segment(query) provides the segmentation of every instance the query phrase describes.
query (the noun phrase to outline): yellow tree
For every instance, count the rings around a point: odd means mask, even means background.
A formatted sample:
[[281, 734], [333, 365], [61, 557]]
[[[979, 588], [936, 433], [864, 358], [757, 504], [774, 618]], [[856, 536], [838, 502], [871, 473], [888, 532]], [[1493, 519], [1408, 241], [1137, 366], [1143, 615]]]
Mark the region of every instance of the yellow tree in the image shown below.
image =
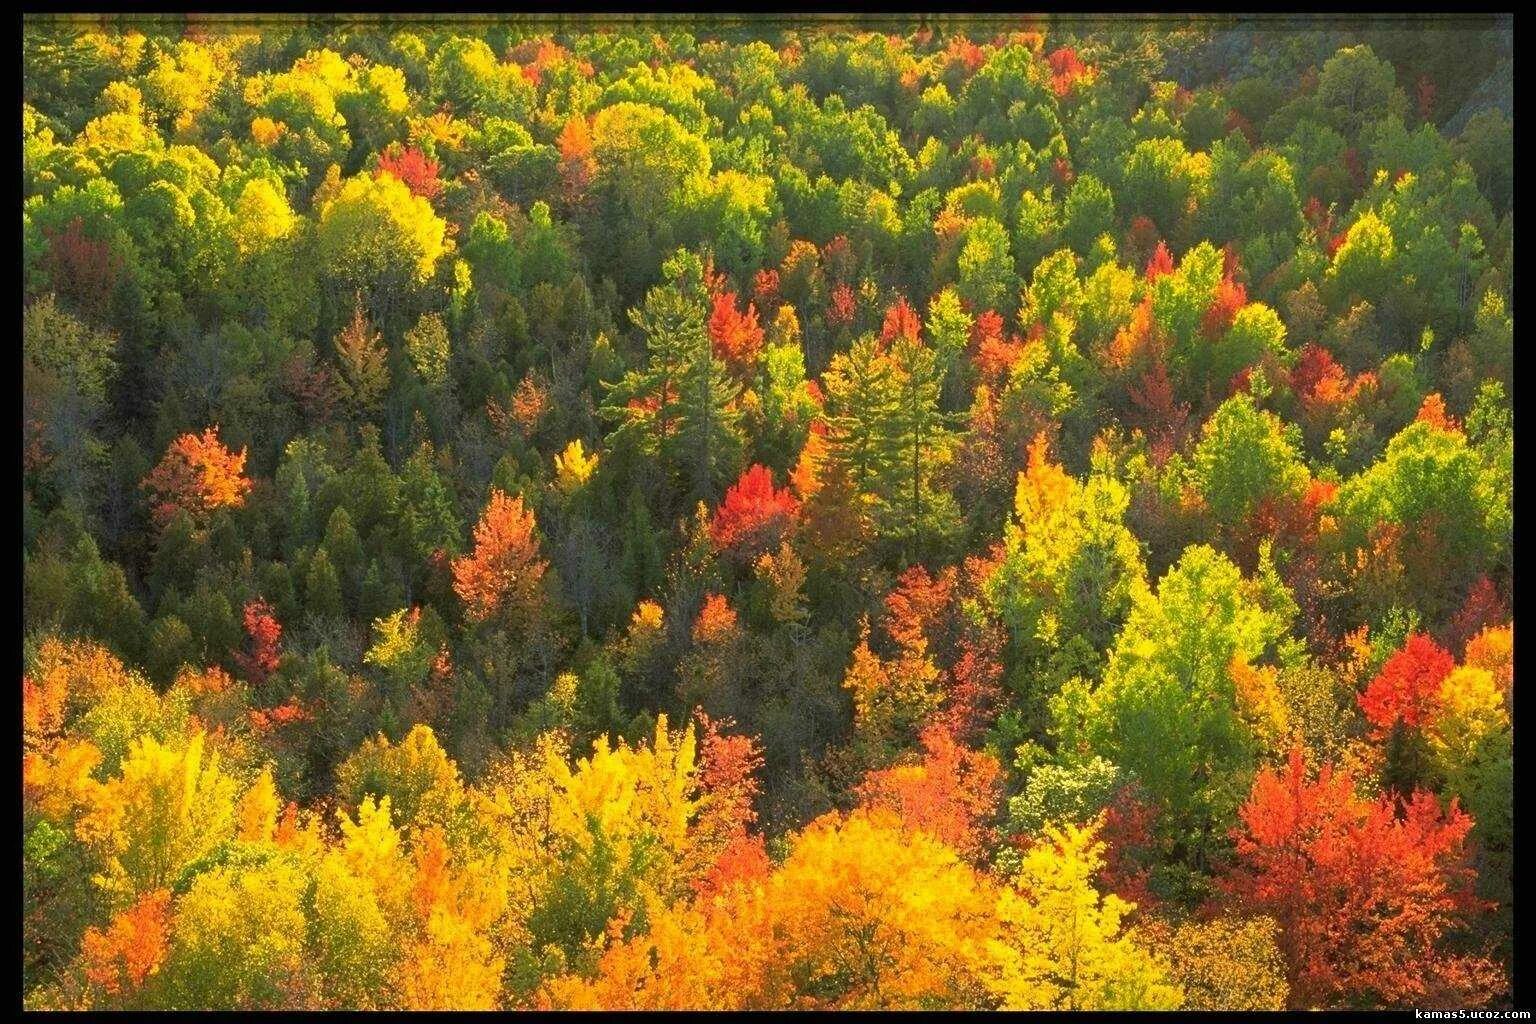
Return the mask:
[[987, 984], [1004, 1009], [1101, 1010], [1179, 1008], [1183, 996], [1178, 987], [1168, 979], [1168, 965], [1142, 944], [1134, 929], [1122, 928], [1122, 918], [1135, 907], [1113, 895], [1101, 895], [1091, 881], [1104, 863], [1104, 845], [1096, 838], [1096, 824], [1085, 827], [1047, 827], [1044, 837], [1025, 853], [1017, 876], [997, 897], [998, 936], [991, 942]]

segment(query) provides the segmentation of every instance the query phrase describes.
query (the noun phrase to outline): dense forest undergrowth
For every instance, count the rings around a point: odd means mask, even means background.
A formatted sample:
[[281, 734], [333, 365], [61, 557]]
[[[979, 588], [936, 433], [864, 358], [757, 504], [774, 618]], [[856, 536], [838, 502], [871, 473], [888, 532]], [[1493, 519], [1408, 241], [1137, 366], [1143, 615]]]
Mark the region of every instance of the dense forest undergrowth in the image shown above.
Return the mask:
[[497, 21], [372, 23], [30, 21], [23, 37], [23, 985], [28, 1006], [79, 1008], [1260, 1008], [1508, 1005], [1512, 969], [1512, 32], [1494, 20], [1275, 28], [1127, 21], [722, 28], [682, 21], [550, 29]]

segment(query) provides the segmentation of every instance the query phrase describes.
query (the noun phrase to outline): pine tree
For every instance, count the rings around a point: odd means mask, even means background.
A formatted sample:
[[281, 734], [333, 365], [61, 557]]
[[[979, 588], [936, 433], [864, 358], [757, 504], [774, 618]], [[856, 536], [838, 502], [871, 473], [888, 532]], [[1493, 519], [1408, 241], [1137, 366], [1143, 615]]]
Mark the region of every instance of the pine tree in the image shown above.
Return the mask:
[[900, 456], [891, 460], [881, 491], [887, 507], [886, 520], [890, 534], [908, 540], [944, 535], [957, 524], [957, 512], [952, 496], [936, 483], [937, 472], [949, 461], [954, 439], [948, 425], [951, 417], [940, 411], [939, 400], [945, 372], [936, 352], [914, 337], [902, 336], [895, 341], [890, 352], [898, 398], [888, 440]]
[[643, 368], [632, 370], [613, 389], [602, 411], [618, 424], [608, 437], [609, 445], [632, 445], [644, 456], [656, 458], [686, 481], [692, 499], [717, 500], [722, 484], [735, 476], [743, 444], [737, 426], [740, 413], [733, 407], [741, 387], [732, 380], [724, 363], [714, 356], [705, 324], [705, 298], [702, 261], [690, 254], [680, 253], [662, 267], [669, 283], [650, 290], [642, 307], [630, 311], [631, 320], [646, 338], [647, 360]]
[[901, 334], [886, 351], [872, 334], [855, 341], [849, 352], [836, 356], [824, 379], [828, 397], [828, 460], [845, 466], [856, 487], [874, 497], [876, 520], [885, 536], [901, 540], [907, 548], [952, 529], [957, 516], [952, 497], [936, 485], [936, 472], [948, 459], [955, 438], [948, 428], [950, 417], [939, 409], [939, 398], [945, 373], [936, 353], [918, 339]]

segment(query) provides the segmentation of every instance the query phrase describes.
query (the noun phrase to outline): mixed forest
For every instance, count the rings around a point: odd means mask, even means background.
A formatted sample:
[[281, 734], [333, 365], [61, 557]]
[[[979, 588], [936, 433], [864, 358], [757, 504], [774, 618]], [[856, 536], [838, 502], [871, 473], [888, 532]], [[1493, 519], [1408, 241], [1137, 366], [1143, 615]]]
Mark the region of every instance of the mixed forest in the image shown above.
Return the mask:
[[1512, 998], [1512, 31], [1507, 22], [1256, 25], [1165, 21], [647, 22], [96, 19], [28, 21], [22, 35], [22, 999], [37, 1008], [1312, 1008], [1509, 1006]]

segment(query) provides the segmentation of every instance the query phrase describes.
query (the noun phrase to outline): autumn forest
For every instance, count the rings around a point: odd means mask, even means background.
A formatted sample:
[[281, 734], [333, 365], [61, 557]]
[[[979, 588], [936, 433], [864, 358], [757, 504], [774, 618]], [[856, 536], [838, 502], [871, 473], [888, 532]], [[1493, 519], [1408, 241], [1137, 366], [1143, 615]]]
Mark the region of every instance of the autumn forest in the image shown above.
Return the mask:
[[1513, 58], [1510, 20], [915, 19], [127, 18], [29, 18], [22, 27], [22, 1002], [35, 1009], [1254, 1009], [1513, 1006]]

